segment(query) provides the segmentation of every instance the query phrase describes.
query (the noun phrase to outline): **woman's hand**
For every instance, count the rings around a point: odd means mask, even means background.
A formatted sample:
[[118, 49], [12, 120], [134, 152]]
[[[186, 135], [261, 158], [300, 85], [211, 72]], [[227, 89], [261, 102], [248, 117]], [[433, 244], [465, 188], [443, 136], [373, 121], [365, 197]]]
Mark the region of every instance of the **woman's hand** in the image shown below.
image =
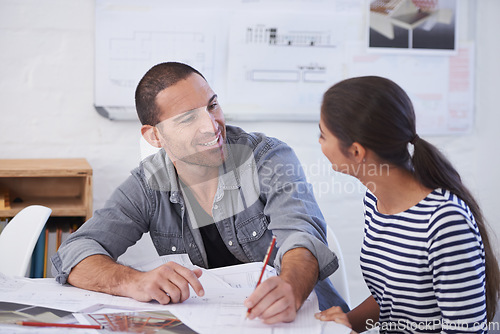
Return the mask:
[[346, 313], [344, 313], [340, 307], [336, 306], [330, 308], [319, 313], [316, 313], [315, 316], [318, 319], [322, 321], [334, 321], [350, 328], [352, 328], [352, 325], [350, 323]]

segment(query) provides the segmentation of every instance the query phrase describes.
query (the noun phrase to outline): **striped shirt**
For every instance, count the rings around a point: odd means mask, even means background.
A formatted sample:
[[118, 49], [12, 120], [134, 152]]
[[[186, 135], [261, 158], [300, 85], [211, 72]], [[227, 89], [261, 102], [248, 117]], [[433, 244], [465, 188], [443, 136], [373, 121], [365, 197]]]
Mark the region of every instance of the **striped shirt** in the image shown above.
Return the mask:
[[386, 215], [377, 211], [377, 199], [371, 192], [367, 192], [365, 198], [365, 232], [361, 255], [361, 267], [365, 282], [380, 308], [379, 325], [381, 333], [483, 333], [486, 326], [485, 280], [485, 255], [480, 233], [468, 206], [454, 194], [442, 189], [435, 189], [424, 199], [413, 207], [401, 213], [393, 215]]

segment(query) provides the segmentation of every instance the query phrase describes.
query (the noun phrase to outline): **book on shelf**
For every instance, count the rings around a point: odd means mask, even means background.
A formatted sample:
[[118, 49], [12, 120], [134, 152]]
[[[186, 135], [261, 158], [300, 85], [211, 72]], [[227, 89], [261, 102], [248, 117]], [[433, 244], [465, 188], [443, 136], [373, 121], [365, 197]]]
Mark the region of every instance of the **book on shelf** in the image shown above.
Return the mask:
[[46, 245], [44, 256], [44, 276], [45, 278], [49, 277], [53, 277], [52, 272], [51, 274], [52, 263], [50, 259], [57, 251], [57, 226], [50, 226], [46, 231], [46, 240], [45, 247]]
[[47, 269], [46, 271], [47, 265], [47, 255], [48, 251], [49, 235], [49, 229], [47, 226], [44, 231], [45, 233], [44, 253], [43, 262], [43, 276], [41, 277], [47, 277]]
[[7, 218], [3, 218], [5, 219], [0, 218], [0, 234], [8, 223], [9, 221], [9, 219]]
[[37, 242], [34, 249], [31, 260], [31, 268], [30, 277], [35, 278], [42, 278], [44, 269], [43, 265], [45, 248], [45, 227], [41, 232]]
[[51, 217], [41, 233], [32, 255], [30, 275], [31, 278], [42, 278], [53, 277], [52, 272], [52, 263], [50, 259], [57, 251], [61, 245], [82, 223], [72, 219], [67, 219], [60, 217], [56, 217], [60, 219], [54, 219]]

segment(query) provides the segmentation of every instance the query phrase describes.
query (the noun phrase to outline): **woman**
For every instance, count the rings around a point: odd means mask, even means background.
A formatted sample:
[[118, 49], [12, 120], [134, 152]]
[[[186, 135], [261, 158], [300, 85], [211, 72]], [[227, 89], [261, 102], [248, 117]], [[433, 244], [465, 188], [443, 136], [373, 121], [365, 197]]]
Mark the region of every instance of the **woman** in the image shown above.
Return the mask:
[[490, 244], [484, 219], [476, 201], [461, 181], [460, 176], [447, 159], [433, 145], [417, 136], [413, 106], [407, 94], [395, 83], [385, 78], [370, 76], [344, 80], [330, 88], [324, 95], [321, 111], [320, 129], [321, 135], [319, 140], [322, 150], [334, 169], [358, 178], [368, 189], [365, 198], [365, 232], [361, 255], [361, 268], [371, 296], [347, 314], [334, 307], [315, 315], [322, 320], [332, 320], [344, 323], [358, 332], [378, 326], [381, 332], [396, 333], [484, 332], [487, 327], [486, 321], [493, 319], [499, 294], [499, 267]]

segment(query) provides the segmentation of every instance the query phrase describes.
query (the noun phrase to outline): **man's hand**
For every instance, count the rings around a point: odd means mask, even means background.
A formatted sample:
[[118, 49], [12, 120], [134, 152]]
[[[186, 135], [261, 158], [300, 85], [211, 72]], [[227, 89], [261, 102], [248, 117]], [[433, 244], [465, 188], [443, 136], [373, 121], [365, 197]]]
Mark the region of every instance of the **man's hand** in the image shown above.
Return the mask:
[[249, 319], [261, 318], [264, 323], [271, 324], [281, 322], [290, 322], [294, 320], [296, 316], [296, 303], [291, 284], [288, 283], [280, 277], [271, 277], [261, 283], [245, 302], [244, 305], [251, 310], [248, 316]]
[[154, 299], [161, 304], [176, 303], [183, 302], [189, 298], [190, 294], [189, 286], [191, 286], [198, 296], [204, 296], [204, 289], [198, 279], [202, 275], [202, 271], [199, 269], [190, 270], [174, 262], [169, 262], [149, 272], [138, 272], [130, 282], [125, 282], [123, 291], [131, 297], [139, 301], [147, 302]]
[[199, 279], [203, 272], [199, 269], [190, 270], [174, 262], [169, 262], [149, 272], [141, 272], [126, 266], [118, 264], [109, 257], [104, 255], [94, 255], [86, 258], [72, 269], [68, 278], [68, 283], [81, 288], [116, 295], [134, 298], [139, 301], [146, 302], [155, 300], [162, 304], [175, 303], [183, 302], [189, 298], [190, 294], [189, 286], [191, 286], [198, 296], [204, 296], [204, 291]]
[[292, 322], [295, 318], [298, 310], [309, 295], [314, 287], [318, 279], [319, 268], [317, 260], [309, 250], [305, 248], [297, 248], [289, 251], [284, 254], [281, 265], [282, 269], [280, 275], [281, 276], [269, 278], [260, 284], [255, 290], [247, 299], [244, 304], [247, 308], [251, 308], [251, 313], [247, 316], [251, 319], [260, 318], [264, 323], [271, 324], [282, 322]]

